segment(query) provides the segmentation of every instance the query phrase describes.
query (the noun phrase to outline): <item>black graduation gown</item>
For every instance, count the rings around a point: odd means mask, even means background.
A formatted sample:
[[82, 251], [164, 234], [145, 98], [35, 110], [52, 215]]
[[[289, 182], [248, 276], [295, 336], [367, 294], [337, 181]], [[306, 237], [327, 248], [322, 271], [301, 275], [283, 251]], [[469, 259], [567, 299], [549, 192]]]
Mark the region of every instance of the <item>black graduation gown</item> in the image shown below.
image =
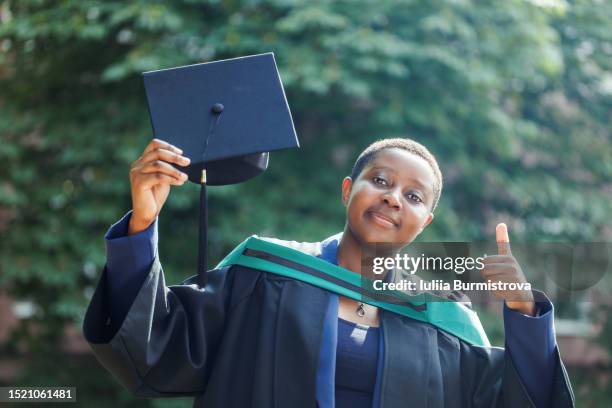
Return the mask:
[[[160, 261], [156, 258], [147, 277], [124, 320], [118, 324], [110, 323], [105, 270], [93, 296], [84, 321], [84, 334], [98, 360], [125, 386], [138, 396], [157, 397], [195, 396], [194, 406], [212, 408], [269, 408], [273, 407], [316, 408], [316, 378], [324, 316], [331, 296], [330, 292], [306, 283], [241, 266], [224, 267], [209, 272], [205, 290], [199, 289], [192, 278], [176, 286], [166, 286]], [[383, 408], [428, 407], [534, 407], [508, 355], [502, 348], [473, 346], [431, 325], [380, 309], [381, 328], [385, 346], [379, 406]], [[551, 407], [571, 407], [575, 403], [567, 374], [557, 351]], [[302, 244], [294, 248], [316, 255], [314, 247]]]

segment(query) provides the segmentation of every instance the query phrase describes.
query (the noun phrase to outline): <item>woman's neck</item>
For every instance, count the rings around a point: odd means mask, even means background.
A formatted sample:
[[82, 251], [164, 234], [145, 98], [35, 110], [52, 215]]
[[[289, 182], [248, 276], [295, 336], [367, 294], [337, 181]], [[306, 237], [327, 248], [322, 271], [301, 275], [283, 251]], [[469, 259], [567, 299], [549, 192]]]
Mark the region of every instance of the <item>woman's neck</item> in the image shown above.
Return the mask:
[[[336, 260], [338, 265], [355, 273], [362, 274], [362, 262], [371, 265], [374, 257], [393, 257], [398, 251], [389, 247], [370, 245], [361, 242], [355, 237], [346, 225], [337, 248]], [[367, 277], [372, 278], [376, 277], [371, 270], [365, 273]], [[364, 259], [366, 257], [370, 258], [369, 261]], [[383, 253], [384, 249], [388, 251]], [[378, 275], [377, 279], [381, 278]]]
[[344, 229], [343, 233], [337, 248], [337, 252], [336, 256], [338, 265], [344, 268], [352, 271], [361, 275], [361, 266], [362, 248], [360, 243], [355, 238], [349, 229], [347, 224]]

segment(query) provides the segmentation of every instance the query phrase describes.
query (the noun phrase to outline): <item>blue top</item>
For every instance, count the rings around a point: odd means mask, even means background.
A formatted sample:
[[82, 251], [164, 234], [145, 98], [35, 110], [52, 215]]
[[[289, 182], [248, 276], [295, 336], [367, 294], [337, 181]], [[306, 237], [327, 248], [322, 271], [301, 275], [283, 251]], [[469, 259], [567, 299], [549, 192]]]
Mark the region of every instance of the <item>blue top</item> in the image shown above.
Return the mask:
[[335, 398], [335, 408], [368, 408], [372, 407], [373, 394], [376, 382], [379, 339], [378, 327], [371, 327], [338, 318], [338, 335], [336, 355]]
[[[552, 302], [537, 302], [536, 317], [527, 316], [508, 308], [505, 304], [503, 313], [506, 339], [506, 348], [530, 397], [538, 408], [549, 406], [550, 394], [555, 366], [554, 354], [556, 347]], [[157, 220], [145, 230], [132, 236], [127, 235], [131, 211], [109, 229], [105, 236], [107, 251], [107, 281], [109, 292], [108, 296], [114, 300], [110, 304], [111, 327], [118, 328], [128, 311], [151, 267], [157, 251]], [[321, 258], [336, 264], [336, 252], [340, 234], [326, 240], [323, 244]], [[323, 387], [335, 378], [336, 372], [325, 372], [326, 378], [322, 375], [317, 377], [317, 386]], [[322, 347], [320, 358], [320, 362], [330, 358], [336, 359], [336, 351]], [[334, 401], [322, 401], [318, 399], [320, 407], [334, 407]], [[334, 333], [337, 331], [324, 326], [323, 338], [326, 331]]]

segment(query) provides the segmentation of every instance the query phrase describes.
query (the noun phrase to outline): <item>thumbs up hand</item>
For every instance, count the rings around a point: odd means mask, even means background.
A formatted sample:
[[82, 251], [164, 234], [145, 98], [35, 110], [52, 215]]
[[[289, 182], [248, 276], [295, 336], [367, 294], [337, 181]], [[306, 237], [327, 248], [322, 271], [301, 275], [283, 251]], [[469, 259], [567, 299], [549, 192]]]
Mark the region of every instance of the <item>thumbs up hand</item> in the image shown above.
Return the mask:
[[[520, 266], [512, 254], [510, 248], [510, 241], [506, 224], [501, 223], [496, 226], [496, 238], [498, 249], [498, 255], [487, 256], [484, 260], [484, 267], [481, 272], [483, 278], [487, 281], [513, 283], [526, 283], [525, 277]], [[493, 291], [496, 297], [504, 299], [508, 308], [512, 309], [527, 315], [533, 316], [535, 312], [535, 305], [532, 292], [523, 290], [512, 291], [508, 290]]]

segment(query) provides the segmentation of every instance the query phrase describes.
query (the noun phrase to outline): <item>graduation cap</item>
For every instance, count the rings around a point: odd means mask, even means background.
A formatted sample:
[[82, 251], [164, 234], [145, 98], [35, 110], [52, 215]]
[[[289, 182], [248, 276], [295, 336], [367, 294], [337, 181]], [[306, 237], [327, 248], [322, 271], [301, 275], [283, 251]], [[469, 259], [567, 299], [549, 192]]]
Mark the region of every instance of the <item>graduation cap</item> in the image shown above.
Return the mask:
[[216, 186], [243, 182], [265, 171], [268, 165], [269, 152], [284, 149], [300, 147], [273, 53], [256, 55], [147, 72], [143, 74], [150, 115], [155, 137], [166, 141], [183, 150], [183, 155], [190, 159], [190, 165], [179, 169], [186, 173], [190, 181], [201, 185], [198, 270], [198, 285], [204, 286], [207, 267], [207, 185]]

